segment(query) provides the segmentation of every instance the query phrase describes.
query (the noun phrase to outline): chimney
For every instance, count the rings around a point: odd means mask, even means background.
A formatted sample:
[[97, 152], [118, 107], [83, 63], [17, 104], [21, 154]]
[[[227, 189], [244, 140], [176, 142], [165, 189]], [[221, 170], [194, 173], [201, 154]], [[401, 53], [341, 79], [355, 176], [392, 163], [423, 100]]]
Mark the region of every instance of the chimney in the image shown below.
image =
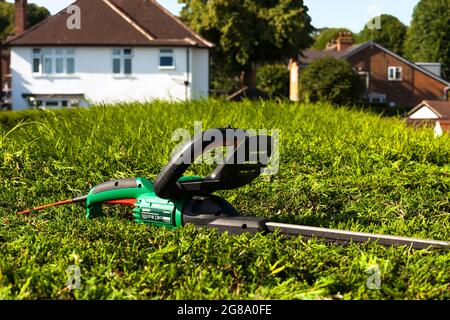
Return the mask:
[[351, 33], [349, 32], [340, 32], [338, 37], [336, 41], [337, 42], [337, 46], [336, 48], [338, 52], [344, 51], [353, 46], [353, 37]]
[[299, 100], [299, 81], [298, 83], [299, 77], [299, 61], [296, 59], [291, 59], [289, 64], [290, 78], [290, 100], [294, 102], [298, 102]]
[[15, 14], [14, 31], [15, 35], [18, 35], [22, 33], [26, 30], [27, 26], [27, 0], [15, 0]]

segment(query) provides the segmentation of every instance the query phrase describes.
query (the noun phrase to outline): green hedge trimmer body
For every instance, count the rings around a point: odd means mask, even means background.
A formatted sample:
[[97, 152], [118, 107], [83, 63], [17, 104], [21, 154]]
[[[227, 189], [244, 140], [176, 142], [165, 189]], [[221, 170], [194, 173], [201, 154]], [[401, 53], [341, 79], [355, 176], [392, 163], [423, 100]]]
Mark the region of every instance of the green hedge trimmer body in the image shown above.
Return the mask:
[[160, 198], [155, 194], [153, 182], [143, 178], [131, 178], [120, 180], [107, 182], [93, 188], [89, 193], [86, 200], [87, 210], [86, 216], [88, 219], [97, 217], [103, 215], [102, 204], [117, 204], [128, 205], [134, 207], [133, 214], [136, 222], [174, 229], [183, 226], [182, 212], [186, 199], [170, 200]]

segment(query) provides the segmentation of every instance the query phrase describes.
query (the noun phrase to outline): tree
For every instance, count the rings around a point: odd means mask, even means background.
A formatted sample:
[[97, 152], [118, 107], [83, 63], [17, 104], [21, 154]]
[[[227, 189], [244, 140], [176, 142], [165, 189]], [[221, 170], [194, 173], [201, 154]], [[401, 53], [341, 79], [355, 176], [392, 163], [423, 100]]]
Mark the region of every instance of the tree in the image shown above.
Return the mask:
[[405, 38], [406, 38], [407, 28], [399, 19], [394, 16], [386, 14], [383, 14], [377, 18], [379, 18], [381, 23], [381, 29], [371, 29], [366, 25], [360, 33], [358, 37], [358, 42], [374, 41], [386, 48], [398, 54], [402, 55]]
[[39, 6], [35, 4], [28, 4], [27, 8], [28, 12], [27, 27], [31, 27], [39, 23], [45, 19], [50, 16], [50, 12], [44, 7]]
[[313, 45], [313, 48], [317, 50], [321, 50], [325, 49], [327, 44], [333, 40], [337, 39], [337, 38], [341, 32], [345, 32], [352, 33], [349, 29], [343, 28], [324, 28], [320, 30], [319, 30], [318, 34], [314, 37], [315, 41]]
[[327, 101], [338, 104], [350, 104], [358, 102], [364, 91], [364, 87], [360, 78], [353, 70], [351, 65], [346, 60], [338, 60], [331, 57], [317, 59], [304, 69], [300, 76], [300, 89], [303, 98], [308, 98], [311, 102], [323, 101]]
[[[4, 41], [8, 36], [13, 34], [14, 30], [14, 4], [0, 1], [0, 41]], [[50, 16], [50, 12], [44, 7], [41, 7], [35, 4], [28, 4], [27, 7], [27, 26], [31, 27], [40, 22], [49, 16]]]
[[263, 90], [265, 92], [272, 98], [285, 98], [289, 96], [290, 78], [290, 74], [288, 69], [286, 65], [282, 64], [268, 64], [258, 68], [256, 76], [256, 83], [259, 89]]
[[442, 74], [445, 79], [450, 79], [450, 0], [421, 0], [414, 9], [413, 18], [411, 25], [407, 34], [405, 45], [405, 53], [406, 57], [413, 61], [434, 62], [440, 62], [442, 65]]
[[185, 5], [180, 16], [197, 32], [216, 45], [212, 51], [213, 65], [213, 72], [219, 70], [231, 77], [243, 72], [245, 85], [252, 85], [256, 65], [267, 62], [279, 61], [284, 58], [297, 57], [300, 50], [307, 48], [312, 42], [311, 33], [314, 29], [311, 24], [311, 19], [307, 7], [303, 5], [303, 0], [217, 0], [213, 1], [201, 0], [178, 0]]
[[12, 33], [13, 31], [13, 24], [12, 24], [14, 13], [14, 5], [10, 3], [2, 2], [0, 2], [0, 40], [2, 41], [6, 39], [7, 35]]

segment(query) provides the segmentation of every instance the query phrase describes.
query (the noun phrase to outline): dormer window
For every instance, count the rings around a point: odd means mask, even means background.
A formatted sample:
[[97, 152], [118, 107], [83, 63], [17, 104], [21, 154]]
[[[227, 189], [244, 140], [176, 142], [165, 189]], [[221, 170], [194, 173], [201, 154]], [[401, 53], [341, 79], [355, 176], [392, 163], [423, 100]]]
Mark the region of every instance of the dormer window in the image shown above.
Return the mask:
[[401, 67], [391, 66], [388, 69], [388, 80], [391, 81], [402, 81], [402, 69]]

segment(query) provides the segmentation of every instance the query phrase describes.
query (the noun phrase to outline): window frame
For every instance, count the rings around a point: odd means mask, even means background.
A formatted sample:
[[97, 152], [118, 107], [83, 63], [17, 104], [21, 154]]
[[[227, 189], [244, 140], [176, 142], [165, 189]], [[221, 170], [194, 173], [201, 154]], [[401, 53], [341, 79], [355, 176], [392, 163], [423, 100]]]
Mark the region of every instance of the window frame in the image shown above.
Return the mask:
[[[32, 48], [32, 61], [31, 65], [32, 69], [32, 74], [35, 75], [41, 75], [43, 67], [42, 58], [43, 57], [42, 50], [41, 48]], [[38, 62], [38, 66], [37, 64], [38, 71], [35, 71], [35, 67], [36, 67], [35, 63], [36, 59]]]
[[[388, 81], [402, 81], [403, 79], [403, 72], [402, 67], [398, 66], [389, 66], [388, 69]], [[400, 75], [399, 76], [399, 77], [396, 76]], [[393, 75], [392, 73], [393, 71]], [[392, 75], [394, 76], [391, 76]]]
[[[170, 48], [162, 48], [164, 49], [159, 49], [158, 60], [158, 69], [163, 70], [174, 70], [176, 69], [176, 65], [175, 54], [174, 49]], [[168, 57], [172, 58], [172, 65], [170, 66], [162, 66], [161, 64], [161, 60], [162, 58], [166, 58]], [[164, 52], [162, 51], [166, 51], [166, 52]], [[167, 51], [171, 51], [169, 52], [167, 52]]]
[[[134, 75], [133, 71], [134, 71], [133, 63], [134, 59], [134, 55], [135, 53], [133, 48], [114, 48], [112, 51], [111, 70], [113, 77], [129, 77]], [[115, 72], [115, 68], [116, 66], [115, 64], [118, 59], [119, 63], [119, 72]], [[129, 61], [130, 72], [125, 72], [127, 68], [127, 61]], [[125, 52], [129, 51], [129, 53]]]
[[[58, 77], [68, 77], [76, 75], [76, 52], [74, 48], [56, 47], [50, 47], [42, 48], [36, 47], [32, 48], [31, 59], [31, 69], [33, 76]], [[68, 64], [69, 59], [73, 61], [73, 67], [69, 71]], [[62, 66], [62, 72], [58, 72], [58, 66]], [[35, 71], [37, 66], [39, 70]], [[35, 63], [38, 62], [38, 65]], [[60, 64], [62, 61], [62, 65]]]
[[35, 103], [37, 108], [50, 109], [68, 108], [72, 107], [72, 105], [68, 99], [37, 99]]
[[50, 100], [42, 100], [42, 106], [48, 108], [56, 108], [60, 107], [60, 100], [53, 100], [48, 99]]
[[369, 103], [374, 104], [383, 104], [387, 103], [387, 95], [385, 94], [374, 93], [370, 93], [369, 96]]

